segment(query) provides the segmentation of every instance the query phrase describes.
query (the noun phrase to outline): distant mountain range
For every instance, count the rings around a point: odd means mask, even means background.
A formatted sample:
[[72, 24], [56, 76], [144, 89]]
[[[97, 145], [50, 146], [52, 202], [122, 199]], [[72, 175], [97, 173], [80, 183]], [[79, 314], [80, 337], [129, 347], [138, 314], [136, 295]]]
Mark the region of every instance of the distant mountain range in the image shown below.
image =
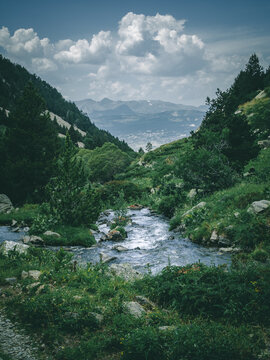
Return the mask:
[[75, 102], [77, 106], [90, 117], [93, 122], [100, 128], [107, 130], [115, 136], [125, 140], [130, 146], [137, 150], [141, 147], [145, 148], [146, 143], [150, 141], [155, 146], [157, 146], [189, 135], [190, 131], [195, 130], [199, 127], [207, 108], [206, 106], [201, 106], [197, 107], [155, 100], [147, 101], [148, 100], [134, 101], [115, 101], [105, 98], [100, 101], [95, 101], [91, 99], [87, 99]]

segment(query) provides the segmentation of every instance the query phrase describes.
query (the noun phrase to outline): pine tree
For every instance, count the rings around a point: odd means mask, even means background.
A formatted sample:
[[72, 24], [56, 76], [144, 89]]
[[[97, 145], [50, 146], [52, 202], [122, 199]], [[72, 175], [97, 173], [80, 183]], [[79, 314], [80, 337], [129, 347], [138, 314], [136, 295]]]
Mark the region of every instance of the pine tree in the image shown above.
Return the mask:
[[4, 166], [5, 170], [4, 178], [2, 179], [3, 191], [8, 194], [15, 203], [21, 203], [25, 201], [38, 201], [42, 199], [45, 186], [52, 175], [53, 171], [53, 164], [58, 152], [60, 145], [58, 137], [53, 125], [47, 113], [45, 113], [45, 105], [44, 101], [39, 95], [30, 82], [25, 88], [22, 96], [19, 100], [15, 109], [11, 111], [9, 117], [10, 125], [4, 143], [4, 148], [6, 152], [5, 162]]
[[58, 161], [56, 170], [57, 176], [51, 180], [47, 187], [47, 191], [50, 205], [50, 211], [59, 224], [78, 226], [83, 225], [88, 225], [96, 221], [100, 211], [100, 198], [96, 191], [92, 189], [88, 180], [81, 161], [76, 158], [76, 149], [71, 140], [68, 132], [67, 131], [64, 150]]

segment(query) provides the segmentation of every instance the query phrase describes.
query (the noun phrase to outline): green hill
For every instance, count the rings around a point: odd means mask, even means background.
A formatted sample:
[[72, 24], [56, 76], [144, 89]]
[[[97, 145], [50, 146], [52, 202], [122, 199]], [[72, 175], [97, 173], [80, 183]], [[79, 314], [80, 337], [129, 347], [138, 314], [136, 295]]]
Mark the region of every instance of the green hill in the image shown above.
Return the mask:
[[77, 127], [81, 130], [87, 133], [84, 142], [87, 148], [92, 149], [98, 146], [102, 146], [105, 142], [110, 142], [115, 144], [122, 150], [131, 154], [135, 152], [124, 142], [113, 136], [109, 132], [99, 129], [90, 121], [89, 117], [81, 112], [73, 102], [66, 101], [63, 97], [57, 90], [37, 76], [29, 73], [26, 69], [19, 65], [13, 63], [9, 60], [0, 55], [0, 107], [7, 110], [12, 110], [16, 104], [17, 99], [22, 95], [25, 85], [29, 82], [31, 82], [45, 101], [47, 109], [54, 114], [57, 115], [70, 124]]

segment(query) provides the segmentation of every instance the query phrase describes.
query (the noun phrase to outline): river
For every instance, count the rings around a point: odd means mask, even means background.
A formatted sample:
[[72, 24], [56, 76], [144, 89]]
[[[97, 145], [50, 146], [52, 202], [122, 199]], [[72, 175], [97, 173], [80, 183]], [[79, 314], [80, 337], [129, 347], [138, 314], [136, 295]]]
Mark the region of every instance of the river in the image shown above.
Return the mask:
[[[200, 262], [209, 265], [213, 265], [230, 264], [232, 257], [228, 254], [220, 254], [217, 248], [208, 248], [193, 243], [189, 240], [182, 237], [181, 234], [169, 231], [169, 224], [166, 218], [152, 213], [146, 208], [139, 210], [128, 210], [127, 215], [131, 217], [132, 223], [126, 227], [128, 236], [125, 240], [120, 242], [106, 241], [99, 241], [103, 233], [109, 232], [110, 228], [109, 226], [115, 215], [111, 210], [106, 217], [103, 213], [97, 224], [101, 233], [94, 234], [98, 245], [90, 248], [76, 247], [69, 247], [68, 250], [74, 252], [74, 258], [80, 263], [95, 263], [99, 261], [100, 257], [100, 252], [116, 258], [112, 263], [129, 263], [138, 271], [145, 272], [150, 270], [154, 274], [158, 273], [165, 267], [169, 265], [176, 265], [183, 266], [190, 263]], [[13, 240], [17, 241], [22, 237], [22, 233], [12, 233], [8, 227], [0, 227], [0, 242], [4, 240]], [[112, 248], [116, 245], [120, 245], [126, 248], [128, 251], [118, 252]]]

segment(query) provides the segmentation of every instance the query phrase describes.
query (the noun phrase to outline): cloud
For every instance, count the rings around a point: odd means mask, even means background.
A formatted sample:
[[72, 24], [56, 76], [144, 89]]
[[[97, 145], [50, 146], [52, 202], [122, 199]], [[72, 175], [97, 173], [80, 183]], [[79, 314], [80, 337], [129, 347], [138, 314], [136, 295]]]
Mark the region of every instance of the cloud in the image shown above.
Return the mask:
[[[92, 37], [91, 42], [85, 39], [79, 40], [74, 44], [70, 46], [68, 50], [64, 50], [56, 53], [53, 57], [60, 62], [81, 63], [102, 63], [110, 51], [112, 43], [111, 39], [111, 35], [110, 31], [101, 31]], [[67, 45], [67, 40], [61, 41], [61, 45]]]
[[265, 60], [270, 58], [268, 47], [269, 37], [252, 37], [250, 33], [237, 33], [237, 38], [233, 29], [225, 34], [216, 32], [210, 36], [202, 38], [199, 34], [190, 33], [186, 28], [186, 19], [177, 19], [170, 15], [164, 15], [158, 14], [151, 16], [129, 12], [121, 18], [115, 31], [106, 31], [102, 30], [85, 38], [72, 40], [67, 38], [52, 43], [48, 38], [40, 38], [34, 29], [17, 29], [12, 36], [6, 27], [0, 28], [0, 50], [12, 60], [23, 65], [30, 71], [39, 74], [54, 86], [60, 87], [63, 95], [73, 100], [83, 99], [87, 96], [98, 100], [107, 97], [115, 99], [161, 99], [169, 101], [196, 104], [203, 103], [206, 96], [214, 96], [217, 87], [224, 89], [230, 86], [235, 76], [248, 60], [250, 45], [256, 50], [256, 46], [263, 50]]
[[18, 57], [31, 56], [45, 55], [47, 51], [49, 51], [50, 46], [50, 42], [48, 38], [40, 39], [37, 34], [32, 28], [26, 29], [19, 29], [15, 31], [13, 36], [10, 35], [9, 31], [6, 27], [2, 27], [0, 31], [0, 44], [7, 52], [7, 53]]

